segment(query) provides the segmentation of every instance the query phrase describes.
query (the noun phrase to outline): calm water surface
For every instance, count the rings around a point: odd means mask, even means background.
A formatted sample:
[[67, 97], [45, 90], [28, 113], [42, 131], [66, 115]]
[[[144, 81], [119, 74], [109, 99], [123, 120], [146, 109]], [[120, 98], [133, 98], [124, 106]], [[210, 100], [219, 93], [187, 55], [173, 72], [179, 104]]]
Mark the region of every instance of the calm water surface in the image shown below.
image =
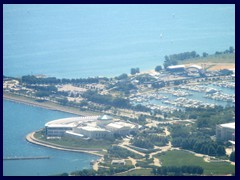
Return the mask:
[[115, 76], [124, 73], [130, 73], [130, 68], [134, 67], [138, 67], [142, 70], [154, 69], [156, 65], [162, 65], [165, 55], [190, 51], [195, 51], [201, 55], [203, 51], [211, 54], [217, 51], [224, 51], [235, 44], [235, 5], [124, 5], [10, 5], [8, 4], [3, 6], [3, 70], [5, 75], [12, 76], [20, 76], [28, 74], [44, 74], [51, 76], [71, 78], [95, 76]]
[[71, 114], [55, 111], [48, 110], [41, 108], [35, 107], [13, 102], [11, 101], [3, 100], [3, 124], [4, 128], [3, 137], [3, 157], [26, 156], [50, 156], [50, 159], [34, 160], [21, 160], [3, 161], [3, 175], [7, 176], [32, 175], [36, 176], [39, 175], [48, 175], [61, 173], [65, 172], [69, 172], [86, 168], [90, 168], [90, 161], [98, 159], [97, 156], [87, 154], [70, 152], [56, 150], [36, 145], [29, 143], [25, 140], [25, 136], [29, 133], [33, 131], [37, 130], [43, 127], [45, 123], [51, 120], [75, 116]]

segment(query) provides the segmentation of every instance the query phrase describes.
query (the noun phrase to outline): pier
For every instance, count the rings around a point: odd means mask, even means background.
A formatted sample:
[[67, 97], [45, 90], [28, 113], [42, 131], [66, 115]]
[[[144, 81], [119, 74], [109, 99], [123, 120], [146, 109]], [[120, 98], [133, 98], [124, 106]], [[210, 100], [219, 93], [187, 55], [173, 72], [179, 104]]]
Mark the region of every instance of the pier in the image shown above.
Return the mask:
[[41, 159], [50, 159], [50, 156], [36, 156], [32, 157], [6, 157], [2, 159], [4, 160], [26, 160]]

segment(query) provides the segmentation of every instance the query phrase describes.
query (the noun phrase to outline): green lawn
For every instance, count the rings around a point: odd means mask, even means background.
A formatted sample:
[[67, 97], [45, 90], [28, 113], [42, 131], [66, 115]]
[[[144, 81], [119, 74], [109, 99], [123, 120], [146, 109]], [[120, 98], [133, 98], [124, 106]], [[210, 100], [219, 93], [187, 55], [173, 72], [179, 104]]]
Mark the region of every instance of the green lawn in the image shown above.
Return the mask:
[[153, 176], [152, 172], [151, 174], [152, 169], [136, 169], [129, 172], [123, 173], [122, 173], [116, 176]]
[[130, 160], [125, 160], [127, 166], [128, 164], [129, 166], [132, 165], [132, 161]]
[[114, 142], [109, 140], [97, 140], [91, 139], [87, 140], [81, 139], [76, 139], [68, 137], [63, 137], [60, 139], [47, 139], [41, 135], [44, 133], [41, 130], [40, 132], [36, 132], [34, 136], [37, 139], [51, 143], [63, 146], [69, 147], [86, 148], [102, 148], [106, 149], [110, 147]]
[[201, 166], [204, 170], [204, 174], [209, 174], [207, 175], [213, 174], [217, 174], [221, 175], [226, 174], [230, 174], [235, 173], [235, 166], [234, 166], [227, 162], [211, 162], [209, 163], [204, 161], [203, 158], [199, 157], [197, 157], [194, 155], [188, 152], [179, 150], [172, 150], [174, 151], [170, 151], [156, 155], [157, 159], [158, 157], [162, 163], [163, 166], [175, 166], [192, 165]]

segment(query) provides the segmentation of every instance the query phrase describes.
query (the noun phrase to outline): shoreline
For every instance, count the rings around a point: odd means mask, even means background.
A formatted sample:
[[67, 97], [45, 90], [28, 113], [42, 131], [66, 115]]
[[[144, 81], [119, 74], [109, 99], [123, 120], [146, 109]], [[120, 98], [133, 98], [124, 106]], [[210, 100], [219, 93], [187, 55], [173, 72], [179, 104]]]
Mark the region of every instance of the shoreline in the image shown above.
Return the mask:
[[94, 151], [90, 152], [92, 151], [90, 151], [75, 149], [73, 147], [73, 149], [57, 146], [52, 145], [48, 144], [46, 144], [43, 142], [41, 142], [34, 137], [35, 132], [31, 132], [33, 133], [29, 133], [25, 138], [27, 141], [33, 144], [34, 144], [50, 148], [58, 150], [67, 151], [72, 152], [85, 153], [97, 156], [101, 158], [102, 156], [103, 158], [103, 155], [98, 153]]
[[100, 114], [93, 112], [85, 112], [81, 111], [76, 108], [67, 106], [64, 106], [47, 101], [45, 102], [36, 102], [35, 100], [24, 96], [12, 94], [7, 93], [3, 93], [3, 99], [4, 99], [15, 102], [20, 103], [27, 105], [33, 106], [50, 110], [63, 112], [77, 115], [81, 116], [98, 115]]

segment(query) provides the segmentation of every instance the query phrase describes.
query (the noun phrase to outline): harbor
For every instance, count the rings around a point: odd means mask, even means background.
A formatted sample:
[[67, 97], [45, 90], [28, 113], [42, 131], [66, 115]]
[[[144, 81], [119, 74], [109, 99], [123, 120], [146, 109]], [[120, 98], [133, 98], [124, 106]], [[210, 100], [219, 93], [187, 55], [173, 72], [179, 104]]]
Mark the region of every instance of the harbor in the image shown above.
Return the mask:
[[138, 92], [130, 97], [130, 102], [135, 105], [140, 104], [144, 105], [149, 108], [153, 110], [157, 109], [163, 112], [171, 112], [175, 110], [180, 110], [178, 109], [184, 110], [184, 108], [212, 107], [219, 105], [225, 107], [226, 105], [235, 106], [235, 82], [230, 80], [226, 80], [221, 82], [212, 82], [204, 83], [200, 82], [196, 84], [183, 84], [178, 86], [172, 87], [164, 87], [156, 90], [143, 92]]

